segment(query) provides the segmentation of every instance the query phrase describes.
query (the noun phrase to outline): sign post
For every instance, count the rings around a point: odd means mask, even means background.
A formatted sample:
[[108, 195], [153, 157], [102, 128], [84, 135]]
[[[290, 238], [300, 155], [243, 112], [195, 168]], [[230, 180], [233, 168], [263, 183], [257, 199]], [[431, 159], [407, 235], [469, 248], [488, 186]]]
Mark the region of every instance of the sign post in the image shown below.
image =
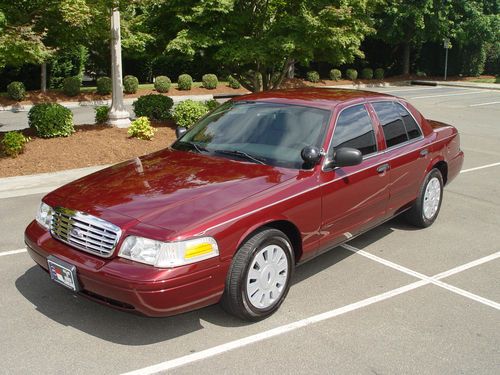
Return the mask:
[[443, 46], [445, 50], [445, 58], [444, 77], [445, 82], [447, 79], [447, 74], [448, 56], [448, 51], [451, 47], [451, 44], [449, 39], [448, 38], [444, 38], [443, 41]]

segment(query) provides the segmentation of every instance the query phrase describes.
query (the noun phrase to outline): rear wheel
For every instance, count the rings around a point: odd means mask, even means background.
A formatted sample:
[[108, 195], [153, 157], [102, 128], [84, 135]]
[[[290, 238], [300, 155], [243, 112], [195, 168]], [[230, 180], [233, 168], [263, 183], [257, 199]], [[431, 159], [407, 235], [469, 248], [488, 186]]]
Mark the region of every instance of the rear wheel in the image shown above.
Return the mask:
[[221, 302], [224, 309], [235, 316], [246, 320], [255, 321], [268, 317], [277, 310], [285, 298], [290, 287], [290, 282], [294, 267], [292, 246], [287, 236], [281, 231], [269, 228], [265, 228], [255, 234], [243, 244], [234, 256], [226, 281], [226, 286]]
[[407, 211], [405, 215], [408, 222], [413, 225], [424, 228], [433, 224], [439, 213], [442, 201], [443, 191], [443, 179], [441, 173], [438, 169], [432, 169], [424, 180], [419, 192], [419, 195], [413, 207]]

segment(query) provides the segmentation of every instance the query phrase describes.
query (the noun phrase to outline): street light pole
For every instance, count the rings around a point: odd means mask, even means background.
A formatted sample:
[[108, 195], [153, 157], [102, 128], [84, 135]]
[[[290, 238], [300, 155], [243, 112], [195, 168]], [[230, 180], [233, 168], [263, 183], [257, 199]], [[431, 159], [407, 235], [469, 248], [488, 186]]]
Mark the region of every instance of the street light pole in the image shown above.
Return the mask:
[[112, 102], [108, 118], [108, 124], [118, 127], [126, 127], [130, 126], [129, 112], [125, 109], [123, 101], [122, 63], [121, 48], [120, 16], [120, 13], [117, 7], [114, 7], [111, 11], [111, 56]]

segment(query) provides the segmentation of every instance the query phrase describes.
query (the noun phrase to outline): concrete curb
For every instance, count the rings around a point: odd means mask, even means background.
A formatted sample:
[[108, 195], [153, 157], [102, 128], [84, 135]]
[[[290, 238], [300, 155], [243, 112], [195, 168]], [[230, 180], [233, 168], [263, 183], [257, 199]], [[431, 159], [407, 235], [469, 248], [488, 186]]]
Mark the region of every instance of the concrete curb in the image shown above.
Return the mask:
[[0, 178], [0, 199], [36, 194], [45, 193], [55, 189], [67, 183], [89, 174], [110, 166], [108, 165], [101, 165], [99, 166], [95, 166], [83, 168], [67, 170], [55, 172], [30, 175], [9, 177], [5, 178]]
[[441, 81], [436, 81], [416, 80], [412, 80], [411, 83], [413, 85], [437, 86], [457, 87], [464, 88], [486, 89], [491, 90], [500, 90], [500, 84], [474, 83], [472, 82], [470, 83], [458, 81], [451, 82]]
[[[90, 101], [70, 102], [72, 101], [64, 102], [57, 102], [60, 104], [69, 109], [73, 108], [84, 107], [92, 106], [111, 105], [111, 99], [106, 99], [104, 100], [94, 100]], [[214, 99], [214, 95], [210, 94], [205, 94], [201, 95], [184, 95], [170, 96], [173, 100], [175, 104], [185, 100], [190, 99], [196, 101], [205, 101]], [[23, 112], [28, 111], [34, 106], [31, 104], [23, 105], [17, 104], [13, 104], [15, 105], [3, 106], [0, 105], [0, 111]], [[124, 99], [124, 105], [131, 105], [138, 98], [128, 98]]]

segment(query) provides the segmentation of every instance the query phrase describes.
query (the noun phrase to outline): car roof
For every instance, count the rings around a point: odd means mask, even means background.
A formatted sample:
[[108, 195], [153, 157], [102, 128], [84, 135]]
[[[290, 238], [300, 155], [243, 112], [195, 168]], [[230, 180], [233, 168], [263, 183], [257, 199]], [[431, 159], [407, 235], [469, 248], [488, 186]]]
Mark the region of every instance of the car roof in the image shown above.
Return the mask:
[[369, 91], [349, 89], [325, 88], [314, 88], [304, 88], [264, 91], [241, 96], [233, 98], [233, 101], [256, 101], [282, 103], [302, 105], [331, 109], [342, 103], [361, 102], [366, 100], [395, 98], [393, 96]]

